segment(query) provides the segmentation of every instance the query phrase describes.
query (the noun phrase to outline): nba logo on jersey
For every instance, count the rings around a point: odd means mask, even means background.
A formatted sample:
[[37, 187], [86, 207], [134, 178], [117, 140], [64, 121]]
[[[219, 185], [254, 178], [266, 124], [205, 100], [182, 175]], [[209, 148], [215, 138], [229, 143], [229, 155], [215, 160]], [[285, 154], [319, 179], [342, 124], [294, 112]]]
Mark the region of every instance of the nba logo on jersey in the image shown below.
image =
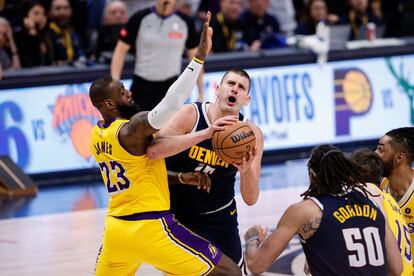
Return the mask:
[[217, 255], [218, 251], [216, 247], [211, 244], [209, 244], [208, 248], [209, 248], [211, 255], [212, 253], [212, 258], [214, 259]]

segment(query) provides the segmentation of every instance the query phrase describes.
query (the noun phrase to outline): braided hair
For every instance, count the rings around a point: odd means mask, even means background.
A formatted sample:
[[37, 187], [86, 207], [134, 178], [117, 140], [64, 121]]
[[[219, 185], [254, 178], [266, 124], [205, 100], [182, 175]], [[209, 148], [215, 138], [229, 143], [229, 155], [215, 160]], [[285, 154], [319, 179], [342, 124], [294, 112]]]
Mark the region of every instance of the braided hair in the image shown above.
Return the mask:
[[331, 145], [322, 145], [313, 149], [308, 164], [309, 171], [314, 177], [310, 184], [309, 188], [302, 195], [305, 199], [311, 196], [316, 196], [324, 194], [331, 194], [336, 195], [343, 194], [345, 191], [350, 192], [357, 190], [361, 192], [367, 197], [369, 193], [365, 187], [365, 177], [366, 171], [361, 167], [345, 157], [343, 153], [337, 148]]
[[400, 128], [394, 129], [386, 133], [385, 135], [391, 137], [392, 139], [391, 144], [398, 150], [405, 153], [406, 157], [410, 166], [413, 163], [414, 159], [414, 127], [402, 127], [404, 128]]

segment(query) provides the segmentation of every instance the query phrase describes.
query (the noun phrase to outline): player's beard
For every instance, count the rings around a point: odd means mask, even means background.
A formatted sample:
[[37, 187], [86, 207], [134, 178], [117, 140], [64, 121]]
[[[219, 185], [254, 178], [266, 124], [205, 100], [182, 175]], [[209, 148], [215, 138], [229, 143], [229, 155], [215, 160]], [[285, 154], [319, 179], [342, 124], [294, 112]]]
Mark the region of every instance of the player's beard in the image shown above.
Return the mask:
[[382, 162], [384, 163], [384, 167], [383, 176], [385, 177], [389, 177], [391, 174], [394, 168], [394, 157], [390, 158], [388, 161], [384, 162], [386, 161]]
[[118, 112], [120, 113], [121, 117], [129, 120], [133, 116], [141, 111], [141, 109], [138, 104], [134, 103], [135, 104], [119, 104], [117, 107]]

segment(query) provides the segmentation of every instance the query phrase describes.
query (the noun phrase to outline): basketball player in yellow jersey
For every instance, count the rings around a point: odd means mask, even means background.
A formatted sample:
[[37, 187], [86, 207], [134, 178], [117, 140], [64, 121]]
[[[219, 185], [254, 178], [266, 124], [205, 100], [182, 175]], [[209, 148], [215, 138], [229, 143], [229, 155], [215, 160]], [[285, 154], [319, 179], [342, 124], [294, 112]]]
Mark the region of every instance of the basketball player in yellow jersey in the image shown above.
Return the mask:
[[402, 275], [413, 275], [414, 270], [413, 267], [411, 243], [409, 229], [404, 217], [400, 210], [399, 206], [389, 193], [382, 191], [379, 187], [384, 169], [384, 165], [380, 157], [376, 153], [369, 149], [364, 148], [354, 151], [351, 158], [353, 161], [365, 169], [367, 173], [365, 177], [366, 179], [368, 190], [372, 193], [374, 201], [380, 200], [384, 207], [388, 223], [394, 235], [400, 250], [403, 263], [403, 271]]
[[388, 179], [388, 184], [384, 186], [384, 190], [390, 193], [398, 204], [407, 223], [411, 239], [412, 252], [414, 252], [414, 172], [412, 166], [414, 158], [414, 127], [404, 127], [395, 129], [388, 132], [379, 140], [377, 147], [376, 152], [381, 158], [384, 163], [384, 171], [383, 176]]
[[[241, 275], [239, 268], [213, 244], [190, 231], [178, 222], [169, 211], [170, 207], [167, 173], [163, 159], [154, 161], [149, 160], [146, 155], [147, 145], [152, 135], [169, 120], [189, 96], [201, 70], [203, 61], [211, 46], [212, 31], [209, 26], [210, 14], [207, 15], [198, 50], [194, 58], [175, 83], [170, 87], [162, 101], [151, 111], [137, 113], [138, 108], [134, 103], [130, 91], [126, 90], [121, 82], [108, 76], [94, 81], [89, 92], [92, 103], [100, 112], [103, 118], [93, 130], [91, 150], [98, 164], [110, 198], [106, 220], [103, 241], [96, 265], [96, 275], [134, 275], [141, 263], [148, 263], [168, 275]], [[222, 129], [214, 125], [210, 130], [211, 135], [215, 129]]]

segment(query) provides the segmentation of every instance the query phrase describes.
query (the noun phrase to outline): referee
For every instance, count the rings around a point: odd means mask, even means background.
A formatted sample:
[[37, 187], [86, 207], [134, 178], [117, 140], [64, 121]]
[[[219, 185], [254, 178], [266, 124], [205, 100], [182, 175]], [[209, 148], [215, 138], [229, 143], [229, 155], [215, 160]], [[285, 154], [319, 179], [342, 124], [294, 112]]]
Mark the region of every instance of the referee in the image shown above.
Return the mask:
[[[181, 72], [182, 61], [182, 57], [185, 50], [190, 59], [194, 56], [198, 42], [198, 39], [192, 19], [176, 11], [175, 8], [176, 0], [157, 0], [155, 7], [147, 8], [134, 13], [125, 26], [121, 29], [119, 38], [113, 56], [111, 66], [111, 76], [115, 79], [120, 79], [122, 69], [125, 61], [125, 57], [131, 46], [135, 51], [135, 60], [133, 82], [130, 90], [133, 94], [134, 101], [139, 104], [142, 110], [151, 110], [161, 101], [168, 89], [173, 83]], [[202, 77], [198, 79], [199, 100], [203, 99], [202, 82]]]

